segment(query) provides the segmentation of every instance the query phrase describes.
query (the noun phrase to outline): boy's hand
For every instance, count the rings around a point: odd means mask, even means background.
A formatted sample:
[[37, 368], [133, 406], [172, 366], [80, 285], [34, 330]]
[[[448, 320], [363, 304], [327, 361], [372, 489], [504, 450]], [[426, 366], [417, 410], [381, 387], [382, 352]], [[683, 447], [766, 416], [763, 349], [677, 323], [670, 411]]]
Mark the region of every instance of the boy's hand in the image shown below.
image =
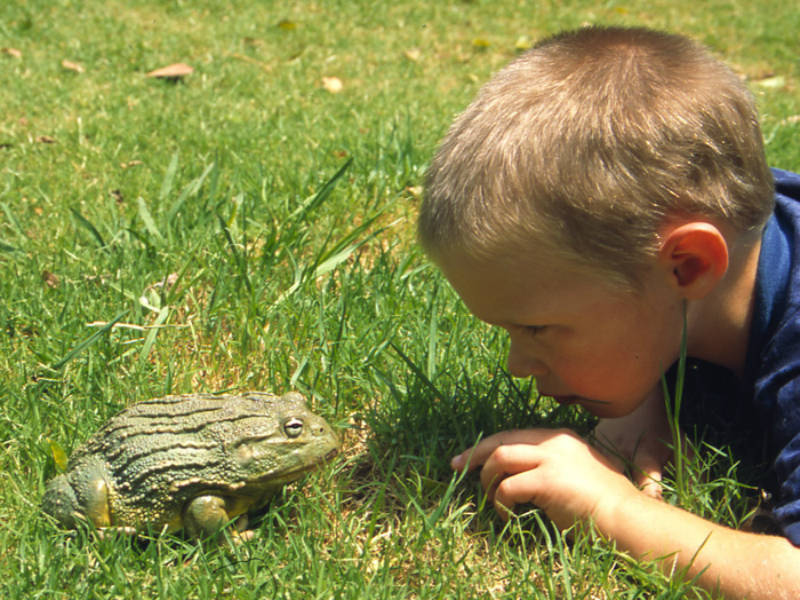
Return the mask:
[[506, 520], [516, 504], [531, 502], [543, 510], [560, 528], [567, 528], [577, 520], [616, 514], [619, 503], [639, 492], [631, 483], [607, 458], [570, 430], [527, 429], [501, 432], [488, 437], [472, 448], [453, 458], [451, 463], [454, 469], [474, 469], [482, 466], [481, 483], [501, 516]]
[[635, 411], [623, 417], [612, 419], [602, 419], [595, 428], [594, 434], [598, 447], [622, 469], [628, 464], [632, 465], [631, 474], [633, 481], [647, 494], [653, 497], [661, 498], [661, 482], [663, 466], [672, 458], [672, 451], [669, 446], [672, 436], [667, 417], [661, 386], [659, 384]]

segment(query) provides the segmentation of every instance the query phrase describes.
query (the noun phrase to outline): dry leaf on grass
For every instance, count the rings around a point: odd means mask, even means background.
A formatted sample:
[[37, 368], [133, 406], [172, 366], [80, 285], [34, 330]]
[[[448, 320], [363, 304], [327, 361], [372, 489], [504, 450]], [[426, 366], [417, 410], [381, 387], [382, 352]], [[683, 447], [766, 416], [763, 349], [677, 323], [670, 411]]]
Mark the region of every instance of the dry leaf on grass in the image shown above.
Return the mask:
[[56, 143], [56, 140], [52, 137], [46, 135], [42, 135], [36, 138], [36, 142], [41, 143], [48, 144], [52, 144]]
[[287, 19], [283, 19], [277, 23], [277, 27], [285, 31], [291, 31], [297, 29], [297, 23]]
[[45, 269], [42, 273], [42, 280], [48, 287], [52, 288], [56, 288], [59, 286], [60, 282], [59, 278], [55, 274]]
[[341, 92], [343, 88], [343, 84], [341, 80], [337, 77], [322, 77], [322, 85], [324, 89], [333, 94]]
[[8, 47], [0, 48], [0, 52], [14, 58], [22, 58], [22, 52], [15, 48]]
[[423, 186], [405, 186], [405, 190], [409, 195], [412, 198], [417, 201], [421, 201], [423, 194]]
[[404, 56], [409, 60], [413, 62], [418, 62], [421, 57], [421, 50], [418, 48], [411, 48], [404, 51]]
[[525, 35], [520, 35], [515, 42], [515, 50], [521, 52], [525, 51], [531, 48], [533, 44], [533, 42], [529, 36]]
[[177, 80], [193, 73], [194, 69], [190, 66], [184, 63], [176, 63], [154, 70], [146, 74], [147, 77], [173, 80]]
[[84, 73], [84, 67], [78, 63], [76, 63], [65, 59], [61, 61], [61, 66], [65, 69], [73, 71], [77, 73]]
[[763, 88], [774, 89], [781, 88], [785, 86], [786, 82], [784, 77], [780, 75], [775, 75], [773, 76], [768, 76], [763, 78], [757, 79], [753, 81], [754, 84]]
[[162, 288], [169, 290], [177, 281], [179, 277], [177, 272], [170, 273], [161, 280], [153, 283], [149, 285], [144, 289], [149, 290], [156, 290]]

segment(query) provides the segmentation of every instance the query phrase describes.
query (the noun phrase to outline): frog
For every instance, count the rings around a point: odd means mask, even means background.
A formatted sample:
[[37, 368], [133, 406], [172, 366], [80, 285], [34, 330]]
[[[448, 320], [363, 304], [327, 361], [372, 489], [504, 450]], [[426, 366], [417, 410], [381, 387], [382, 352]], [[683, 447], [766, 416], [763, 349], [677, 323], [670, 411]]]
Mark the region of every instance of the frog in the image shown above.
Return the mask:
[[340, 442], [329, 423], [309, 410], [305, 397], [296, 391], [280, 395], [255, 391], [238, 394], [177, 394], [138, 402], [119, 412], [71, 454], [65, 472], [52, 478], [47, 484], [40, 505], [63, 528], [72, 529], [90, 522], [98, 531], [117, 530], [136, 535], [146, 530], [170, 532], [183, 531], [190, 539], [216, 538], [228, 523], [236, 522], [231, 534], [237, 542], [252, 538], [253, 532], [247, 529], [247, 515], [263, 508], [282, 487], [332, 459], [341, 449]]

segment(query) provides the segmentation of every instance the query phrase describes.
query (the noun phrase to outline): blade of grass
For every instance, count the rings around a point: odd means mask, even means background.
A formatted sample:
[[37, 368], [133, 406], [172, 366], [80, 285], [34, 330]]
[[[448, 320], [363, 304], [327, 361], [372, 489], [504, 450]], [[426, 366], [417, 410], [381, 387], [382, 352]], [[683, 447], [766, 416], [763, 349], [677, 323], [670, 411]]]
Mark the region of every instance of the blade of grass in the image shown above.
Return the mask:
[[428, 340], [427, 357], [427, 373], [430, 378], [435, 378], [436, 374], [437, 356], [438, 326], [438, 316], [437, 303], [438, 285], [436, 285], [432, 293], [430, 303], [430, 308], [429, 312], [430, 316], [427, 336]]
[[352, 157], [343, 164], [331, 178], [327, 180], [319, 190], [291, 213], [288, 218], [290, 220], [296, 220], [300, 221], [305, 219], [325, 201], [329, 197], [337, 182], [344, 174], [353, 162]]
[[9, 253], [18, 252], [20, 251], [20, 249], [16, 247], [6, 243], [4, 241], [0, 240], [0, 251]]
[[164, 239], [157, 227], [153, 218], [143, 198], [140, 195], [137, 199], [138, 213], [143, 222], [146, 229], [151, 235], [160, 241], [163, 241]]
[[101, 337], [110, 331], [116, 323], [117, 323], [130, 311], [126, 310], [119, 313], [110, 321], [90, 336], [81, 342], [67, 353], [64, 357], [49, 367], [53, 370], [59, 370], [73, 359], [84, 350], [92, 345]]
[[377, 213], [355, 228], [351, 230], [336, 242], [332, 248], [321, 251], [315, 260], [316, 268], [314, 269], [313, 276], [315, 278], [328, 273], [333, 270], [344, 261], [357, 249], [380, 235], [399, 221], [399, 219], [373, 232], [368, 236], [358, 241], [354, 241], [372, 225], [381, 215], [384, 211], [382, 210]]
[[161, 327], [167, 319], [170, 313], [170, 308], [167, 306], [163, 306], [160, 310], [147, 335], [138, 359], [139, 366], [142, 366], [145, 362], [155, 341]]
[[215, 167], [216, 163], [211, 163], [203, 172], [199, 177], [187, 184], [169, 210], [166, 221], [169, 225], [173, 225], [176, 216], [183, 206], [186, 200], [198, 193], [204, 182], [207, 177]]
[[178, 154], [177, 150], [172, 156], [164, 176], [158, 197], [160, 202], [162, 202], [167, 198], [171, 191], [179, 160]]
[[16, 217], [8, 205], [5, 202], [0, 204], [6, 217], [12, 225], [12, 227], [20, 237], [27, 239], [27, 236], [24, 231]]
[[680, 353], [677, 370], [676, 381], [674, 391], [674, 399], [671, 400], [669, 389], [665, 377], [662, 376], [662, 387], [666, 409], [668, 422], [671, 430], [673, 447], [676, 491], [680, 500], [686, 498], [688, 493], [686, 479], [682, 438], [680, 430], [680, 415], [685, 377], [685, 373], [687, 353], [687, 324], [686, 305], [684, 301], [683, 314], [683, 328]]
[[308, 198], [295, 209], [286, 219], [290, 223], [285, 232], [281, 237], [282, 240], [294, 241], [297, 236], [298, 229], [301, 224], [306, 222], [311, 213], [324, 203], [326, 199], [330, 196], [337, 182], [353, 162], [353, 158], [349, 158], [337, 171], [332, 177], [328, 179], [316, 193]]
[[101, 235], [94, 225], [74, 208], [70, 208], [74, 218], [81, 226], [88, 230], [95, 239], [100, 247], [101, 248], [106, 248], [106, 243]]
[[391, 347], [400, 358], [404, 361], [423, 384], [426, 387], [438, 398], [442, 398], [445, 396], [441, 392], [422, 370], [404, 353], [394, 343], [390, 343]]
[[217, 217], [220, 225], [229, 247], [234, 256], [235, 261], [248, 292], [252, 292], [252, 289], [247, 270], [247, 263], [246, 259], [237, 247], [231, 235], [228, 225], [221, 215], [217, 214]]

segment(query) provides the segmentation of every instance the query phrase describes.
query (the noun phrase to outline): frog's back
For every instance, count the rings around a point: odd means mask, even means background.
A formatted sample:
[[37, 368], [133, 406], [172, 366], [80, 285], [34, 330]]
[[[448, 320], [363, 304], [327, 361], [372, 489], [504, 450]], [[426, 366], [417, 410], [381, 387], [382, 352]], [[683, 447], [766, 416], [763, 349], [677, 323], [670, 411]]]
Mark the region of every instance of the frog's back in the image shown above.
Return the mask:
[[167, 396], [138, 403], [114, 417], [90, 439], [73, 458], [77, 468], [87, 459], [101, 457], [106, 461], [110, 483], [109, 502], [112, 522], [140, 528], [144, 522], [159, 527], [177, 525], [184, 502], [199, 490], [227, 490], [231, 485], [232, 475], [224, 448], [226, 443], [236, 438], [244, 428], [255, 426], [262, 428], [271, 421], [269, 410], [249, 396], [217, 396], [205, 394]]
[[[199, 495], [236, 496], [242, 498], [245, 506], [257, 506], [284, 482], [291, 480], [338, 448], [338, 441], [329, 426], [319, 417], [309, 412], [301, 395], [291, 392], [281, 397], [261, 392], [251, 392], [241, 395], [188, 394], [162, 397], [135, 404], [112, 418], [72, 455], [66, 474], [51, 481], [43, 501], [46, 510], [68, 525], [59, 515], [81, 513], [99, 526], [113, 525], [142, 529], [146, 524], [158, 528], [179, 529], [182, 525], [182, 512], [187, 503]], [[301, 435], [297, 430], [298, 423], [303, 425]], [[75, 489], [71, 496], [68, 487]]]

